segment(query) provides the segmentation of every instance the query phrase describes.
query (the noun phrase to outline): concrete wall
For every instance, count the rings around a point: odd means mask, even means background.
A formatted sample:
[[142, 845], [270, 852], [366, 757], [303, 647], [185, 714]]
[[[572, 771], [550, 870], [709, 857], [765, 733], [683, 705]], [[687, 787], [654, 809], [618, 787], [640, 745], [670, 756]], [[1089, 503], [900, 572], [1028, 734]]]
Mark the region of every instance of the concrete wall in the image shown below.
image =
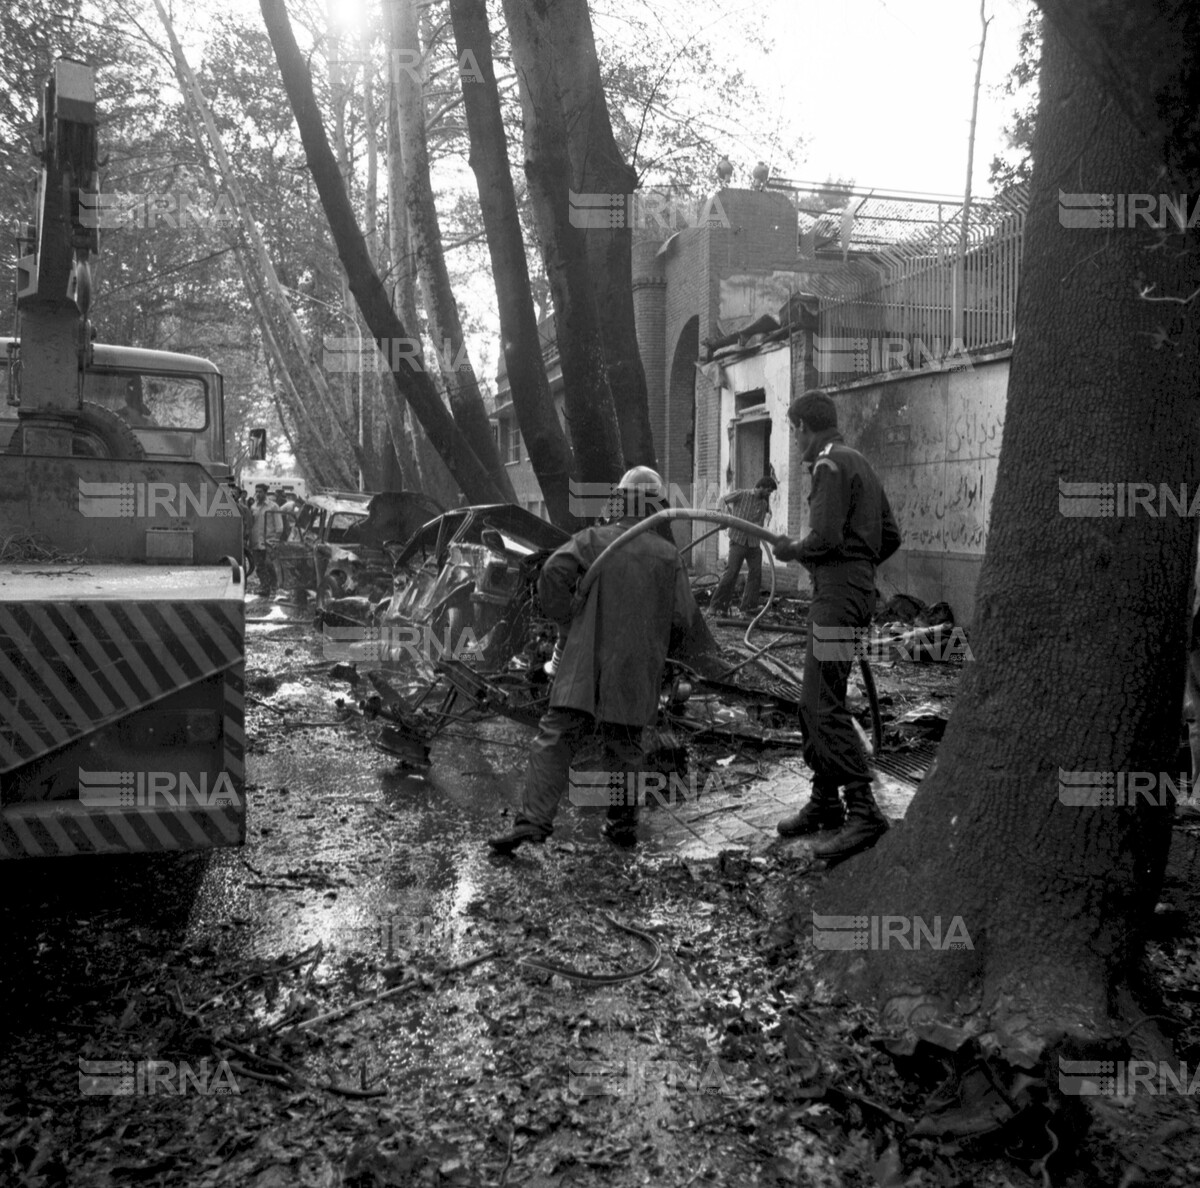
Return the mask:
[[[769, 447], [769, 460], [779, 484], [771, 502], [771, 516], [767, 526], [778, 532], [793, 532], [790, 522], [791, 493], [797, 471], [792, 464], [792, 436], [786, 416], [791, 397], [790, 376], [791, 363], [789, 346], [785, 341], [733, 362], [723, 368], [725, 383], [719, 394], [719, 486], [715, 493], [711, 490], [705, 493], [707, 505], [717, 507], [720, 496], [728, 493], [736, 484], [736, 474], [731, 482], [728, 476], [732, 465], [732, 442], [729, 431], [735, 419], [735, 394], [761, 388], [765, 391], [765, 408], [772, 425]], [[803, 571], [798, 567], [779, 564], [777, 573], [782, 585], [793, 589]], [[717, 536], [719, 561], [723, 568], [728, 550], [728, 533], [723, 531]]]
[[[634, 295], [640, 351], [647, 374], [651, 420], [660, 467], [668, 483], [712, 504], [711, 491], [728, 491], [729, 429], [735, 392], [765, 388], [772, 423], [771, 460], [781, 484], [774, 521], [795, 537], [807, 531], [808, 474], [785, 416], [790, 398], [814, 384], [811, 332], [798, 332], [790, 344], [772, 344], [756, 354], [698, 371], [705, 340], [736, 331], [763, 313], [776, 314], [791, 294], [810, 292], [811, 274], [862, 267], [806, 258], [798, 248], [796, 212], [783, 194], [729, 189], [718, 192], [711, 212], [725, 216], [719, 225], [687, 227], [665, 242], [645, 241], [634, 244]], [[836, 399], [845, 440], [863, 451], [880, 473], [904, 535], [904, 547], [881, 571], [880, 591], [904, 590], [928, 602], [949, 601], [961, 623], [971, 623], [1002, 431], [1008, 373], [1007, 352], [974, 362], [969, 370], [909, 372], [841, 384], [825, 389]], [[723, 532], [692, 550], [691, 562], [699, 573], [720, 570], [727, 537]], [[526, 458], [509, 470], [523, 504], [540, 497]], [[809, 579], [801, 566], [780, 566], [782, 585], [806, 589]], [[683, 544], [691, 535], [681, 525], [676, 538]]]
[[[787, 270], [797, 267], [798, 239], [796, 210], [784, 194], [728, 188], [716, 193], [708, 210], [718, 221], [678, 231], [658, 257], [666, 283], [662, 312], [666, 396], [661, 437], [655, 424], [660, 467], [668, 483], [701, 493], [723, 481], [722, 451], [726, 448], [719, 395], [710, 380], [696, 369], [705, 340], [735, 331], [764, 313], [776, 314], [790, 293], [802, 290], [802, 279]], [[690, 562], [700, 573], [718, 568], [717, 538], [710, 538], [690, 553]]]
[[927, 602], [948, 601], [960, 623], [969, 625], [974, 617], [975, 588], [983, 558], [1003, 428], [1010, 355], [1006, 352], [976, 361], [970, 369], [902, 374], [825, 389], [838, 403], [839, 422], [847, 442], [864, 452], [879, 473], [905, 541], [899, 553], [881, 569], [881, 592], [905, 591]]

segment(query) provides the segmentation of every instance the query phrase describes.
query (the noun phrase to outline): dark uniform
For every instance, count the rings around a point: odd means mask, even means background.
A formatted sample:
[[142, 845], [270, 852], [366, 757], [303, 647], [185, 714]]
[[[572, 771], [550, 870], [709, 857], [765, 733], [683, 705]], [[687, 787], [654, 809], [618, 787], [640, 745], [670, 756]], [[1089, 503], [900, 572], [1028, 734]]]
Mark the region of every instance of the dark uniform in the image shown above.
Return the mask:
[[847, 788], [847, 803], [853, 816], [856, 800], [878, 812], [870, 795], [870, 770], [846, 704], [847, 683], [854, 653], [852, 640], [869, 626], [875, 607], [875, 569], [900, 547], [900, 534], [882, 486], [864, 455], [846, 445], [836, 428], [815, 433], [804, 458], [811, 468], [809, 532], [799, 543], [778, 547], [775, 554], [783, 560], [798, 560], [811, 571], [813, 587], [801, 706], [801, 723], [805, 738], [804, 758], [813, 771], [813, 808], [780, 824], [780, 832], [791, 834], [816, 831], [807, 827], [815, 817], [822, 828], [836, 825], [843, 819], [837, 789]]

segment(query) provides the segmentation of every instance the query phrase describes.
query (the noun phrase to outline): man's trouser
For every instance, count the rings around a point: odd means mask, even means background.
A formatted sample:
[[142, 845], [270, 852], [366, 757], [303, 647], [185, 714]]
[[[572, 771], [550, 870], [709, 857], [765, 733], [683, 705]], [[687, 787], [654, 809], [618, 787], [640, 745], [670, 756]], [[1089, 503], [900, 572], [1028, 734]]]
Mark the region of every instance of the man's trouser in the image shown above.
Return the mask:
[[[626, 773], [639, 771], [643, 761], [642, 727], [600, 722], [587, 712], [563, 708], [550, 708], [542, 717], [531, 749], [521, 807], [516, 824], [532, 824], [550, 831], [561, 797], [568, 786], [572, 761], [594, 739], [600, 743], [600, 755], [595, 765], [599, 770], [586, 773], [577, 783], [588, 804], [596, 804], [592, 793], [604, 784], [603, 775], [614, 775], [613, 788], [628, 789], [630, 781], [624, 778]], [[634, 804], [614, 805], [607, 812], [611, 820], [633, 822], [637, 816], [636, 800]]]
[[814, 774], [814, 786], [829, 790], [854, 784], [870, 783], [871, 773], [846, 704], [847, 681], [856, 651], [855, 641], [864, 639], [868, 627], [875, 607], [874, 565], [864, 560], [813, 566], [813, 598], [809, 612], [809, 627], [800, 710], [801, 724], [805, 739], [803, 755]]
[[762, 561], [761, 544], [756, 541], [750, 545], [741, 545], [730, 542], [726, 568], [712, 597], [710, 607], [716, 611], [728, 609], [743, 561], [748, 565], [746, 583], [740, 605], [744, 611], [751, 611], [757, 604], [761, 588]]
[[274, 591], [274, 567], [267, 559], [267, 548], [252, 549], [253, 570], [258, 573], [260, 590], [264, 593]]

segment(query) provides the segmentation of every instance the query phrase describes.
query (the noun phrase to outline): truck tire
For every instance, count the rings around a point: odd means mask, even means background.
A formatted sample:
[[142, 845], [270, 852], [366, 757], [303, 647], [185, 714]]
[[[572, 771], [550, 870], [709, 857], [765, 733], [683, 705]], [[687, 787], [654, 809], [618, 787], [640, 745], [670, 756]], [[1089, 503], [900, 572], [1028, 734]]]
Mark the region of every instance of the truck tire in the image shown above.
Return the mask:
[[[75, 417], [72, 445], [73, 456], [115, 459], [144, 459], [145, 449], [131, 428], [120, 416], [103, 406], [86, 400]], [[22, 453], [23, 427], [19, 426], [12, 434], [7, 450], [9, 454]]]

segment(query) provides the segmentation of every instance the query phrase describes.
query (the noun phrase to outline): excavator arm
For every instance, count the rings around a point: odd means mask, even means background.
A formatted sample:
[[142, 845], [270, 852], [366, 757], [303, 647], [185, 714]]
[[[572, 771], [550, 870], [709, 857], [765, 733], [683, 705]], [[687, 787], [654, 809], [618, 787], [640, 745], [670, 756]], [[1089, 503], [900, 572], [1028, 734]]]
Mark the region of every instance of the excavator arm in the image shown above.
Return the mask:
[[35, 224], [29, 227], [18, 259], [17, 300], [20, 345], [8, 401], [18, 405], [23, 429], [22, 440], [25, 453], [71, 455], [73, 419], [81, 408], [83, 375], [92, 342], [88, 316], [91, 293], [91, 259], [98, 251], [99, 209], [95, 81], [92, 67], [66, 58], [57, 62], [43, 92], [40, 155], [42, 165]]

